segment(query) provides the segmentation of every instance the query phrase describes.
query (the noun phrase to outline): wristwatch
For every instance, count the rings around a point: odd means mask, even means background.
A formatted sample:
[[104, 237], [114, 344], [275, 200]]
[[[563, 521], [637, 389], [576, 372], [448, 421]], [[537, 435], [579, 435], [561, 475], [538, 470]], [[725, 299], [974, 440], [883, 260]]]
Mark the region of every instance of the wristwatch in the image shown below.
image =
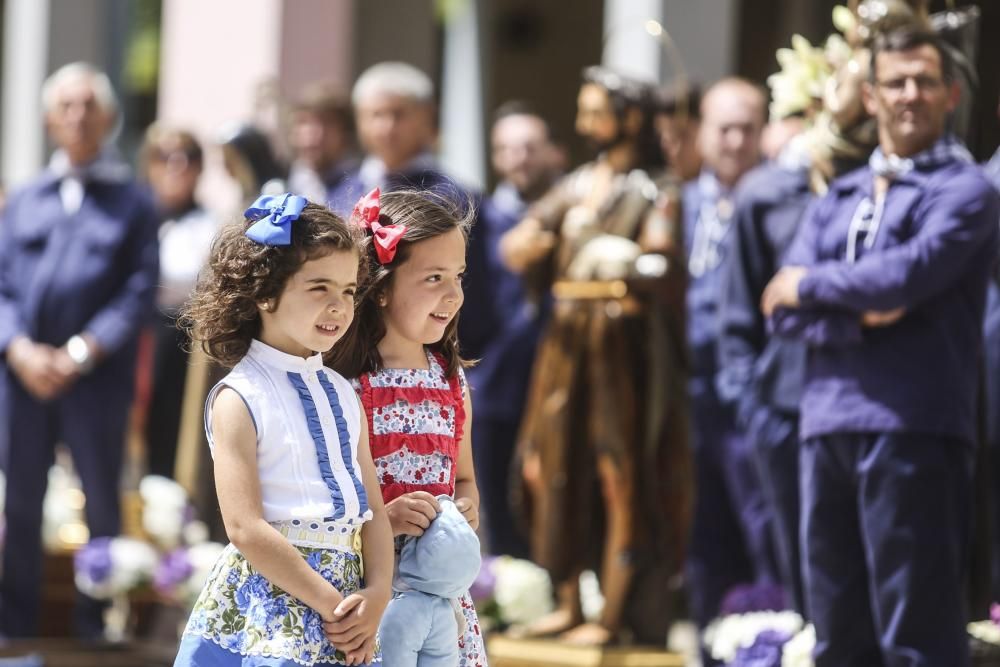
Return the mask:
[[84, 374], [89, 372], [93, 369], [95, 361], [88, 344], [85, 339], [78, 335], [73, 335], [67, 342], [65, 346], [67, 354], [77, 366], [79, 373]]

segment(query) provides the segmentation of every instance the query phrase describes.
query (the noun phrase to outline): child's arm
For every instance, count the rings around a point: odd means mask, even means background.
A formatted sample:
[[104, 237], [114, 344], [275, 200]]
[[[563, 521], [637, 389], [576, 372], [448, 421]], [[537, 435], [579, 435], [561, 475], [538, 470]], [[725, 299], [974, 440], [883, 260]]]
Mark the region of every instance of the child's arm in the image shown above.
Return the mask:
[[308, 565], [301, 553], [264, 519], [257, 465], [257, 438], [251, 416], [241, 397], [231, 388], [222, 388], [213, 403], [211, 425], [214, 444], [214, 462], [215, 480], [220, 507], [229, 539], [255, 569], [271, 583], [304, 602], [327, 620], [334, 619], [334, 610], [343, 599], [341, 593]]
[[394, 561], [393, 537], [383, 501], [368, 440], [367, 421], [362, 418], [358, 452], [358, 458], [369, 506], [374, 517], [362, 526], [362, 546], [365, 575], [365, 587], [344, 599], [335, 610], [336, 621], [324, 623], [324, 629], [331, 642], [346, 654], [348, 664], [367, 664], [373, 660], [376, 633], [381, 617], [390, 598]]
[[460, 444], [457, 464], [456, 485], [455, 489], [456, 505], [463, 515], [474, 529], [478, 529], [479, 523], [479, 506], [480, 500], [478, 488], [476, 482], [471, 439], [472, 425], [472, 411], [471, 400], [467, 389], [464, 401], [466, 414], [463, 436]]

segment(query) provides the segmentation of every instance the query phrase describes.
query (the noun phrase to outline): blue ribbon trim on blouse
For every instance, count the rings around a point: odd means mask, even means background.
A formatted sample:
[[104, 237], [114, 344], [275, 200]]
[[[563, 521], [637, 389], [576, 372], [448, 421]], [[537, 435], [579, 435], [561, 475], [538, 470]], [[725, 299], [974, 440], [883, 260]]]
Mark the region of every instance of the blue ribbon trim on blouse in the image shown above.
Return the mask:
[[333, 413], [338, 432], [342, 459], [353, 483], [359, 502], [359, 515], [364, 515], [369, 509], [366, 492], [363, 484], [353, 467], [353, 455], [350, 445], [350, 437], [348, 428], [337, 392], [324, 373], [319, 373], [318, 377], [321, 386], [326, 394]]
[[[316, 406], [303, 378], [298, 373], [288, 372], [287, 376], [299, 395], [305, 413], [309, 431], [314, 442], [320, 474], [329, 491], [334, 507], [333, 519], [343, 519], [346, 515], [346, 508], [343, 495], [334, 475]], [[338, 425], [338, 432], [341, 442], [341, 452], [346, 447], [350, 450], [349, 436], [346, 427], [342, 431]]]

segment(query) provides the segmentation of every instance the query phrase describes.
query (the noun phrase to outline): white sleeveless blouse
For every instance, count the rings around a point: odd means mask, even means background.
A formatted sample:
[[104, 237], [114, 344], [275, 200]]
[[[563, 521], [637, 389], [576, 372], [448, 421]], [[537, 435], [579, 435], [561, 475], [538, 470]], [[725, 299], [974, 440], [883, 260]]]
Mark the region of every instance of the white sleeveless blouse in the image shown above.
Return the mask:
[[336, 372], [323, 366], [321, 354], [306, 359], [285, 353], [254, 339], [246, 356], [212, 389], [206, 401], [205, 424], [210, 448], [214, 449], [211, 427], [212, 404], [221, 387], [230, 387], [240, 395], [252, 416], [257, 435], [257, 458], [264, 517], [269, 522], [297, 519], [322, 519], [356, 525], [372, 518], [357, 457], [361, 414], [359, 402], [349, 382]]

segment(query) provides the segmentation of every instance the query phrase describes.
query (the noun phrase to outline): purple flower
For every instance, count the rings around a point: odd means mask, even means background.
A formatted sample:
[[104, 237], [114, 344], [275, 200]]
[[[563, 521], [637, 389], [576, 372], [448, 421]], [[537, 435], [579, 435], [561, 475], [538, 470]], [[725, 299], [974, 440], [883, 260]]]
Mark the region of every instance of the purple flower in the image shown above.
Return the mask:
[[112, 561], [110, 551], [111, 537], [99, 537], [91, 540], [74, 555], [74, 565], [76, 572], [83, 574], [88, 580], [94, 583], [101, 583], [107, 580], [111, 573], [112, 567]]
[[496, 556], [484, 556], [482, 559], [481, 568], [470, 588], [469, 592], [472, 599], [477, 602], [489, 599], [493, 597], [496, 583], [496, 576], [493, 568], [496, 560]]
[[783, 647], [785, 643], [791, 639], [791, 635], [781, 631], [768, 629], [759, 633], [752, 644], [748, 647], [742, 647], [738, 649], [733, 661], [728, 663], [729, 667], [781, 667]]
[[193, 571], [193, 567], [189, 560], [186, 549], [176, 549], [163, 556], [154, 574], [153, 583], [154, 589], [161, 594], [168, 595], [172, 594], [175, 588], [187, 579]]
[[1000, 604], [996, 603], [992, 603], [990, 607], [990, 620], [995, 624], [1000, 625]]
[[787, 609], [787, 598], [784, 590], [780, 585], [767, 583], [768, 584], [742, 584], [732, 587], [726, 594], [720, 606], [720, 615], [724, 616], [759, 611], [781, 611]]

